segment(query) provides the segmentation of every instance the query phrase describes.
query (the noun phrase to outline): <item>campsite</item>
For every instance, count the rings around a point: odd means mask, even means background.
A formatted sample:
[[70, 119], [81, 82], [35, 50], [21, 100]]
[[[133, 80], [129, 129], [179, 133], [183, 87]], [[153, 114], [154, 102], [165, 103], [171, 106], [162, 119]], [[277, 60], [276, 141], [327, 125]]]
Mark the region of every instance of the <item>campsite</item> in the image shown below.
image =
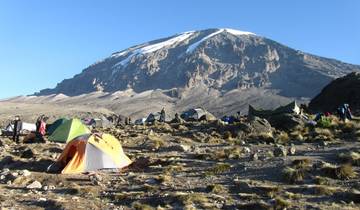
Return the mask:
[[[360, 122], [356, 120], [343, 122], [335, 115], [321, 118], [315, 125], [310, 122], [316, 116], [303, 113], [295, 101], [273, 110], [261, 110], [250, 106], [248, 115], [230, 123], [216, 118], [209, 112], [201, 108], [187, 110], [180, 114], [180, 122], [169, 119], [165, 122], [159, 122], [159, 118], [150, 113], [144, 124], [106, 124], [99, 126], [93, 125], [89, 117], [83, 120], [70, 117], [55, 119], [48, 129], [45, 142], [31, 142], [15, 144], [10, 137], [1, 136], [0, 189], [2, 208], [34, 209], [38, 208], [53, 209], [72, 209], [74, 204], [81, 209], [285, 209], [295, 209], [310, 208], [315, 209], [336, 208], [358, 209], [360, 193], [356, 190], [359, 186]], [[212, 117], [199, 119], [205, 114]]]
[[360, 0], [296, 1], [183, 0], [179, 1], [153, 0], [75, 0], [48, 1], [40, 0], [0, 0], [0, 210], [232, 210], [360, 210]]

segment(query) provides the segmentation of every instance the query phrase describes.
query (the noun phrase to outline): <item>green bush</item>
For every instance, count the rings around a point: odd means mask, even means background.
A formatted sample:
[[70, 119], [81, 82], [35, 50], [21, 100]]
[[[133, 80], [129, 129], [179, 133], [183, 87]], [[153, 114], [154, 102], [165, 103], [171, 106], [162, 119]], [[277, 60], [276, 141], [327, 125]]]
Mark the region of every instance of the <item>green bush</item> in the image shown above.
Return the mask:
[[330, 128], [332, 123], [331, 119], [326, 117], [321, 117], [321, 119], [317, 122], [317, 126], [323, 128]]

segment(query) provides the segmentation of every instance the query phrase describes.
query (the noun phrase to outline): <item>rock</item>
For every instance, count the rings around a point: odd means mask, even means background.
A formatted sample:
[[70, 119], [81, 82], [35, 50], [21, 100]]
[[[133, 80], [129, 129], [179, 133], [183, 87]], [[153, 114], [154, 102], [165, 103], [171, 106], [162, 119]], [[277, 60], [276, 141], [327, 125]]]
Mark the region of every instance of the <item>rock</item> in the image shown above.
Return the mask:
[[171, 147], [171, 150], [182, 152], [186, 152], [190, 150], [191, 148], [191, 146], [187, 145], [179, 144], [181, 145], [175, 145]]
[[304, 126], [305, 122], [301, 116], [296, 114], [292, 114], [286, 113], [284, 114], [279, 114], [270, 116], [272, 117], [267, 118], [272, 126], [278, 129], [285, 130], [290, 130], [298, 126]]
[[4, 168], [1, 172], [2, 175], [6, 175], [11, 171], [7, 168]]
[[239, 145], [243, 146], [247, 144], [246, 143], [244, 140], [240, 140], [239, 143]]
[[48, 201], [47, 200], [46, 198], [39, 198], [39, 201], [44, 202]]
[[296, 149], [294, 145], [292, 145], [288, 150], [288, 154], [291, 155], [295, 155], [296, 151]]
[[33, 152], [30, 148], [26, 148], [28, 149], [25, 149], [22, 153], [20, 157], [23, 158], [30, 158], [34, 157], [34, 153]]
[[258, 156], [258, 154], [257, 153], [253, 153], [253, 155], [252, 153], [250, 157], [251, 159], [251, 160], [255, 161], [259, 159]]
[[15, 178], [19, 176], [19, 173], [15, 172], [12, 172], [11, 175], [14, 179]]
[[6, 176], [4, 175], [0, 175], [0, 180], [5, 180]]
[[322, 146], [328, 146], [328, 142], [326, 141], [320, 141], [319, 145]]
[[30, 176], [31, 174], [31, 172], [27, 170], [23, 170], [19, 172], [20, 175], [25, 176]]
[[36, 181], [33, 182], [27, 186], [25, 187], [28, 189], [41, 189], [42, 188], [42, 184], [40, 182]]
[[150, 185], [156, 184], [159, 182], [155, 179], [153, 178], [149, 178], [151, 179], [147, 179], [145, 182], [148, 184], [152, 184]]
[[46, 191], [50, 188], [48, 186], [44, 186], [43, 185], [42, 190]]
[[103, 180], [103, 178], [98, 174], [93, 174], [95, 175], [91, 175], [89, 178], [91, 182], [95, 185], [100, 185]]
[[252, 133], [256, 133], [261, 134], [259, 133], [265, 134], [269, 134], [267, 135], [272, 136], [272, 134], [273, 128], [272, 128], [270, 123], [265, 119], [257, 117], [252, 117], [250, 120], [249, 125], [247, 125], [247, 128], [248, 132]]
[[248, 147], [244, 147], [243, 150], [244, 153], [250, 153], [251, 151], [252, 150]]
[[277, 157], [281, 157], [279, 156], [285, 157], [287, 156], [287, 152], [285, 148], [282, 146], [278, 147], [276, 147], [274, 151], [274, 156]]

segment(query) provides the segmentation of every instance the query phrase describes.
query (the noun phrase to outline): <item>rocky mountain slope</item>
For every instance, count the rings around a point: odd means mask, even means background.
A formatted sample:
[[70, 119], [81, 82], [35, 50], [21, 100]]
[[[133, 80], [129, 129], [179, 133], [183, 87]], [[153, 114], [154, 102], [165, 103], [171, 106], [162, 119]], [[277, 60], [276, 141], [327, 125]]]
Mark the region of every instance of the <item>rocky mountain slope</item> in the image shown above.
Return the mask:
[[333, 111], [343, 103], [348, 103], [353, 111], [360, 112], [360, 73], [352, 73], [337, 79], [332, 82], [323, 89], [320, 94], [315, 97], [310, 103], [309, 108], [314, 111]]
[[313, 97], [327, 84], [333, 79], [353, 71], [360, 71], [360, 66], [346, 64], [335, 60], [323, 58], [298, 51], [256, 34], [230, 29], [208, 29], [208, 30], [184, 32], [170, 37], [153, 41], [135, 46], [116, 53], [109, 57], [88, 67], [79, 74], [58, 84], [54, 89], [41, 90], [37, 95], [62, 94], [73, 96], [97, 91], [112, 92], [131, 89], [138, 93], [149, 90], [159, 89], [166, 90], [172, 89], [172, 96], [181, 97], [183, 89], [191, 89], [200, 85], [223, 92], [227, 92], [235, 89], [264, 88], [279, 90], [280, 95], [288, 97]]
[[42, 90], [33, 96], [13, 98], [7, 101], [19, 103], [36, 104], [77, 105], [98, 108], [103, 108], [113, 112], [131, 116], [135, 118], [147, 116], [149, 112], [159, 111], [162, 107], [166, 108], [168, 114], [172, 117], [175, 112], [180, 112], [192, 107], [202, 106], [218, 116], [235, 113], [239, 111], [246, 112], [249, 104], [259, 108], [273, 108], [287, 103], [294, 99], [300, 102], [306, 102], [320, 92], [322, 88], [335, 78], [339, 77], [354, 71], [360, 71], [360, 66], [348, 64], [335, 60], [320, 57], [295, 50], [269, 39], [252, 33], [229, 29], [210, 29], [206, 30], [185, 32], [169, 37], [134, 46], [116, 53], [86, 68], [79, 74], [70, 79], [65, 79], [54, 88]]

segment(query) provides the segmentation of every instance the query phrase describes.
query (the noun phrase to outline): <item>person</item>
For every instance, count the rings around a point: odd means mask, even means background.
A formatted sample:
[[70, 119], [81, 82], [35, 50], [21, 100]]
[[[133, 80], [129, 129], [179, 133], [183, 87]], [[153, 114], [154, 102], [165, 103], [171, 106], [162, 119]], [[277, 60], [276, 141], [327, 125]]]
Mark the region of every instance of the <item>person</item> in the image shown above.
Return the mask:
[[48, 118], [44, 116], [43, 116], [41, 120], [40, 121], [38, 130], [36, 132], [37, 136], [40, 141], [44, 142], [44, 136], [46, 133], [46, 122]]
[[351, 120], [352, 118], [352, 114], [350, 109], [349, 104], [346, 104], [346, 103], [342, 105], [337, 109], [337, 112], [341, 120], [346, 121], [347, 119]]
[[159, 121], [161, 122], [165, 122], [165, 111], [163, 107], [160, 113], [160, 117]]
[[130, 125], [132, 124], [132, 120], [130, 116], [128, 119], [129, 126]]
[[44, 115], [42, 115], [38, 117], [35, 124], [36, 126], [36, 132], [40, 132], [39, 131], [41, 124], [42, 121], [44, 117]]
[[345, 114], [347, 119], [352, 120], [353, 119], [352, 114], [350, 109], [349, 104], [344, 104], [345, 110]]
[[15, 116], [14, 124], [13, 135], [13, 140], [14, 142], [19, 143], [19, 140], [20, 132], [22, 128], [22, 123], [20, 117], [21, 116]]

